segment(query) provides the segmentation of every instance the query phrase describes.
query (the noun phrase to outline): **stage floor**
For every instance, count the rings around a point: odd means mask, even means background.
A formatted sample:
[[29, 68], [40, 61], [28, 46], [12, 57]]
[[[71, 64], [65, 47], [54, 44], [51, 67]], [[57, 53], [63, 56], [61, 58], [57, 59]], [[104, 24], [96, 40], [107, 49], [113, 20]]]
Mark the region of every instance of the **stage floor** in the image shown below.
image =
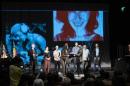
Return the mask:
[[[75, 67], [74, 64], [70, 64], [70, 67], [68, 68], [70, 68], [68, 72], [70, 72], [74, 74], [75, 79], [80, 79], [84, 77], [83, 66], [82, 64], [80, 65], [81, 71], [79, 74], [75, 71], [77, 71], [76, 65]], [[109, 71], [111, 70], [111, 64], [109, 63], [102, 62], [101, 64], [101, 68], [104, 70]], [[96, 71], [93, 70], [94, 66], [94, 65], [95, 64], [91, 63], [91, 67], [88, 69], [90, 69], [89, 73], [92, 73], [90, 74], [95, 75], [95, 77], [101, 76], [99, 74], [99, 71], [94, 72]], [[35, 68], [35, 73], [36, 75], [42, 72], [44, 72], [43, 67], [45, 66], [41, 65], [37, 65]], [[32, 74], [32, 68], [28, 66], [26, 66], [23, 68], [23, 72], [27, 74]], [[51, 66], [50, 71], [51, 72], [57, 71], [55, 69], [55, 66], [53, 62], [51, 62]], [[60, 69], [59, 74], [62, 75], [63, 75], [62, 72], [62, 66], [60, 66]]]

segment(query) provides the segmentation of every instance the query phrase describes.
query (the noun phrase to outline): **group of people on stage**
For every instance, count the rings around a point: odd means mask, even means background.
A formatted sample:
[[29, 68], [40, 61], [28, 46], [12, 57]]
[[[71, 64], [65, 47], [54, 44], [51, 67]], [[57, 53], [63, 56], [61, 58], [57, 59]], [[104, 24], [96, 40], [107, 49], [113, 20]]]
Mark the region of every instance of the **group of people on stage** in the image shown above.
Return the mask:
[[75, 71], [79, 74], [82, 70], [80, 65], [82, 64], [83, 66], [83, 70], [87, 70], [90, 66], [91, 67], [92, 56], [93, 58], [94, 56], [93, 60], [94, 58], [93, 63], [94, 61], [94, 70], [98, 69], [96, 68], [100, 69], [101, 68], [100, 61], [101, 59], [99, 46], [96, 42], [95, 47], [92, 53], [90, 53], [90, 51], [87, 45], [84, 44], [83, 46], [79, 45], [76, 41], [75, 46], [71, 47], [73, 48], [69, 47], [68, 43], [65, 43], [63, 47], [62, 48], [61, 50], [58, 45], [56, 45], [54, 51], [52, 51], [52, 55], [51, 54], [51, 50], [50, 52], [48, 45], [46, 48], [44, 54], [45, 59], [44, 62], [44, 70], [47, 74], [48, 72], [49, 74], [50, 70], [51, 65], [50, 67], [51, 59], [51, 57], [53, 57], [54, 61], [55, 67], [56, 72], [59, 72], [60, 70], [60, 66], [62, 66], [62, 72], [64, 76], [70, 69], [71, 64], [73, 63], [74, 67], [73, 68], [77, 70]]
[[[47, 45], [43, 53], [44, 60], [43, 65], [44, 72], [47, 74], [50, 72], [51, 66], [52, 56], [53, 58], [55, 67], [55, 71], [58, 72], [60, 71], [61, 65], [62, 67], [62, 71], [63, 75], [67, 75], [65, 74], [70, 70], [70, 66], [73, 62], [74, 68], [78, 74], [82, 71], [81, 65], [82, 63], [83, 69], [83, 70], [87, 70], [90, 66], [91, 68], [91, 58], [93, 53], [94, 60], [93, 63], [94, 61], [94, 68], [95, 70], [97, 66], [95, 65], [98, 65], [98, 68], [101, 68], [100, 63], [100, 51], [99, 46], [96, 42], [95, 47], [92, 54], [90, 51], [87, 45], [84, 44], [83, 46], [79, 45], [77, 41], [75, 44], [75, 46], [71, 47], [69, 47], [68, 43], [65, 43], [63, 47], [62, 48], [61, 50], [58, 45], [56, 45], [54, 50], [52, 51], [50, 51], [50, 49]], [[37, 64], [37, 58], [38, 54], [36, 52], [35, 47], [35, 43], [32, 43], [31, 48], [28, 52], [28, 54], [30, 57], [30, 61], [29, 65], [33, 66], [32, 67], [33, 72], [35, 71], [35, 67]], [[5, 48], [3, 45], [3, 54], [2, 53], [1, 56], [2, 59], [4, 53], [5, 55]]]

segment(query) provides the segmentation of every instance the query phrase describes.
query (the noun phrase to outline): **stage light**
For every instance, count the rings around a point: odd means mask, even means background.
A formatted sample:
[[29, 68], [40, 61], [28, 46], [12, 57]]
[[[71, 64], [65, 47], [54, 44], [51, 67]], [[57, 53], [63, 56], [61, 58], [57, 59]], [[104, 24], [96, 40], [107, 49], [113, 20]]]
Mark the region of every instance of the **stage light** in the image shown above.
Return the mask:
[[126, 8], [124, 5], [122, 8], [121, 6], [121, 11], [124, 12]]

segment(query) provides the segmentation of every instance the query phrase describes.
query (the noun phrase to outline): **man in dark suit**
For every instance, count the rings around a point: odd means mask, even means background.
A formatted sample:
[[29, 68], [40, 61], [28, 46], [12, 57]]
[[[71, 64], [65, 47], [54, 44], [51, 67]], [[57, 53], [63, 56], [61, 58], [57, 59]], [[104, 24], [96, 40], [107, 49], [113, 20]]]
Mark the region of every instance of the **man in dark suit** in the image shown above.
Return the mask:
[[95, 47], [93, 51], [94, 61], [94, 70], [97, 70], [97, 67], [100, 71], [101, 67], [101, 52], [98, 44], [96, 42]]
[[30, 64], [32, 67], [32, 72], [35, 73], [35, 68], [36, 64], [37, 60], [36, 62], [36, 56], [37, 54], [35, 48], [35, 44], [33, 43], [32, 42], [31, 49], [29, 52], [30, 60]]

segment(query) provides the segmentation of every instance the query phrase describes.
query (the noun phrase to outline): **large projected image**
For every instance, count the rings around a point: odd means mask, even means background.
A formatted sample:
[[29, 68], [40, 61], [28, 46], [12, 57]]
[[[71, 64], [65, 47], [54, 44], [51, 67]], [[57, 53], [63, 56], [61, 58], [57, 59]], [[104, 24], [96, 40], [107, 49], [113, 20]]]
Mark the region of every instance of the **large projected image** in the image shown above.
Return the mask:
[[[41, 64], [42, 60], [43, 62], [44, 56], [43, 58], [43, 53], [47, 44], [47, 41], [50, 40], [48, 36], [48, 30], [51, 28], [52, 24], [51, 25], [51, 20], [48, 21], [48, 19], [52, 19], [51, 12], [49, 11], [35, 12], [23, 11], [13, 11], [8, 12], [7, 10], [7, 12], [3, 12], [4, 15], [2, 16], [3, 28], [2, 26], [4, 36], [3, 36], [5, 40], [2, 40], [6, 42], [4, 43], [6, 46], [7, 52], [13, 59], [17, 54], [23, 60], [24, 64], [30, 64], [31, 56], [31, 54], [35, 54], [37, 57], [37, 64]], [[34, 50], [33, 52], [31, 51]], [[22, 13], [24, 12], [24, 14]]]
[[[35, 27], [38, 27], [39, 25], [34, 26], [33, 30], [32, 28], [31, 30], [30, 28], [27, 24], [23, 23], [17, 23], [15, 24], [11, 27], [11, 29], [10, 34], [6, 34], [6, 41], [7, 49], [10, 55], [12, 54], [12, 49], [14, 48], [16, 49], [16, 53], [21, 56], [25, 64], [29, 62], [29, 58], [28, 51], [32, 50], [31, 49], [32, 44], [35, 44], [35, 51], [40, 57], [40, 53], [41, 55], [44, 51], [46, 45], [46, 41], [44, 37], [41, 35], [33, 31], [35, 29], [39, 29]], [[43, 29], [43, 27], [38, 28], [41, 29]], [[14, 54], [13, 58], [15, 56]]]
[[103, 31], [103, 11], [53, 11], [53, 40], [56, 41], [103, 41], [103, 36], [104, 38]]

